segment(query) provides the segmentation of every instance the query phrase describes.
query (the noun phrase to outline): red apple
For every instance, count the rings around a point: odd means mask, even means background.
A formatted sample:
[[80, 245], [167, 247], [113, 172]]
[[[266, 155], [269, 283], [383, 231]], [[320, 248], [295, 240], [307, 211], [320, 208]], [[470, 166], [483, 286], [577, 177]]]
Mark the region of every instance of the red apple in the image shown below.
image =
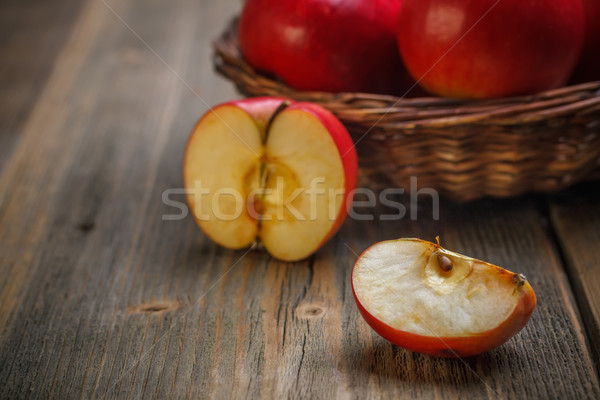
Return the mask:
[[482, 353], [502, 344], [525, 326], [536, 305], [536, 296], [523, 275], [513, 273], [494, 265], [446, 250], [436, 244], [417, 239], [400, 239], [377, 243], [365, 251], [357, 260], [352, 273], [352, 284], [354, 296], [360, 312], [368, 324], [381, 336], [393, 343], [410, 350], [436, 356], [449, 357], [462, 357]]
[[236, 249], [247, 247], [259, 239], [270, 254], [277, 258], [288, 261], [303, 259], [312, 254], [338, 230], [345, 218], [357, 177], [357, 159], [351, 137], [339, 120], [330, 112], [315, 104], [303, 102], [294, 103], [285, 99], [265, 97], [228, 102], [213, 108], [200, 119], [191, 134], [185, 152], [183, 173], [188, 203], [200, 228], [215, 242], [225, 247]]
[[486, 98], [530, 94], [562, 86], [569, 78], [580, 54], [584, 35], [584, 18], [581, 0], [403, 0], [399, 14], [398, 35], [398, 45], [406, 66], [413, 77], [427, 90], [438, 95], [461, 98]]
[[574, 74], [573, 80], [577, 82], [583, 82], [600, 80], [600, 0], [582, 0], [585, 17], [585, 38], [582, 53]]
[[366, 92], [402, 94], [413, 82], [405, 71], [397, 50], [396, 39], [397, 14], [401, 0], [247, 0], [240, 18], [239, 29], [240, 46], [245, 59], [257, 69], [275, 74], [291, 87], [300, 90], [339, 92]]

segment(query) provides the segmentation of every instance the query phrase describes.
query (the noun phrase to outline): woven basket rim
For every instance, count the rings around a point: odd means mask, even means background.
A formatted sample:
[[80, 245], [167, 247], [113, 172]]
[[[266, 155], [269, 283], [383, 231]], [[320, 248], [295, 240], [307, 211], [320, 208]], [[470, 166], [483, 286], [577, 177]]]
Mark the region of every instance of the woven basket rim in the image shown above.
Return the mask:
[[266, 93], [324, 105], [346, 123], [371, 129], [375, 125], [381, 131], [414, 130], [421, 128], [445, 128], [462, 125], [503, 126], [536, 124], [550, 119], [567, 118], [580, 114], [600, 113], [600, 81], [590, 82], [562, 87], [531, 95], [479, 100], [436, 97], [421, 97], [409, 98], [390, 95], [345, 92], [335, 93], [294, 90], [281, 81], [265, 75], [257, 71], [244, 60], [239, 49], [237, 30], [238, 18], [234, 17], [223, 32], [213, 43], [214, 54], [213, 61], [218, 72], [235, 82], [241, 91], [249, 95], [260, 95]]

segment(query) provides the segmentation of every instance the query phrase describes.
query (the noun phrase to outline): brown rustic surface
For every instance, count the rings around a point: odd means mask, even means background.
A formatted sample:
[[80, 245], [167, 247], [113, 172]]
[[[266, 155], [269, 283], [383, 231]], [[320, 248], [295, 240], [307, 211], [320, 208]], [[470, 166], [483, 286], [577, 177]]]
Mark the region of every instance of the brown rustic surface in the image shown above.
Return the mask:
[[584, 322], [588, 330], [591, 341], [594, 358], [596, 365], [600, 365], [600, 185], [586, 185], [571, 191], [567, 194], [560, 194], [553, 196], [550, 207], [552, 219], [571, 279]]
[[[594, 183], [551, 197], [529, 196], [512, 200], [487, 200], [459, 206], [442, 199], [439, 220], [433, 219], [431, 202], [421, 199], [401, 221], [386, 221], [379, 217], [396, 211], [379, 205], [373, 222], [349, 218], [338, 235], [310, 259], [296, 264], [278, 262], [262, 252], [230, 251], [213, 245], [190, 220], [166, 221], [161, 216], [175, 212], [160, 197], [165, 189], [181, 187], [181, 164], [185, 140], [195, 121], [209, 106], [237, 96], [230, 85], [215, 76], [210, 63], [210, 40], [240, 7], [238, 0], [116, 1], [27, 1], [0, 4], [0, 86], [0, 398], [470, 398], [600, 399], [598, 369], [600, 196]], [[433, 240], [438, 234], [445, 246], [526, 274], [538, 295], [538, 307], [523, 332], [493, 352], [464, 360], [436, 359], [408, 352], [383, 341], [361, 320], [353, 301], [349, 278], [355, 256], [377, 240], [408, 236]]]

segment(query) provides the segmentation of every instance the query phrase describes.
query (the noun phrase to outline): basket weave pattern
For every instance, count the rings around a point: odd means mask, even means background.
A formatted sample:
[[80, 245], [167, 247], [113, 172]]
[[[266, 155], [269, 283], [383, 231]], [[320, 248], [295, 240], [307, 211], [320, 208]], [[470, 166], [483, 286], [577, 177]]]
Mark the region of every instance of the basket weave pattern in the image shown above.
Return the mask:
[[527, 192], [554, 192], [580, 181], [600, 176], [600, 81], [566, 87], [529, 96], [487, 100], [460, 100], [441, 98], [409, 98], [363, 93], [332, 93], [296, 91], [277, 80], [259, 73], [246, 63], [240, 53], [237, 37], [237, 21], [234, 20], [214, 43], [214, 63], [218, 72], [234, 82], [240, 92], [248, 96], [281, 96], [301, 101], [310, 101], [321, 105], [333, 112], [346, 126], [352, 135], [356, 145], [360, 165], [359, 183], [377, 189], [388, 187], [410, 188], [410, 177], [418, 177], [418, 188], [429, 187], [454, 200], [464, 202], [487, 196], [496, 197], [514, 196]]

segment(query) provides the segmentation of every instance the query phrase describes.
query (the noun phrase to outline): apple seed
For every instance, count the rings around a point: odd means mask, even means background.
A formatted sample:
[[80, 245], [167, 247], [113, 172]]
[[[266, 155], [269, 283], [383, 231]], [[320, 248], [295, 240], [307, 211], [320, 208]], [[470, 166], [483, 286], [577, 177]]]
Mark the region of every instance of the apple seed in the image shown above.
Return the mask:
[[453, 264], [450, 258], [445, 255], [441, 253], [438, 253], [437, 256], [438, 263], [441, 269], [445, 272], [449, 272], [453, 268]]

